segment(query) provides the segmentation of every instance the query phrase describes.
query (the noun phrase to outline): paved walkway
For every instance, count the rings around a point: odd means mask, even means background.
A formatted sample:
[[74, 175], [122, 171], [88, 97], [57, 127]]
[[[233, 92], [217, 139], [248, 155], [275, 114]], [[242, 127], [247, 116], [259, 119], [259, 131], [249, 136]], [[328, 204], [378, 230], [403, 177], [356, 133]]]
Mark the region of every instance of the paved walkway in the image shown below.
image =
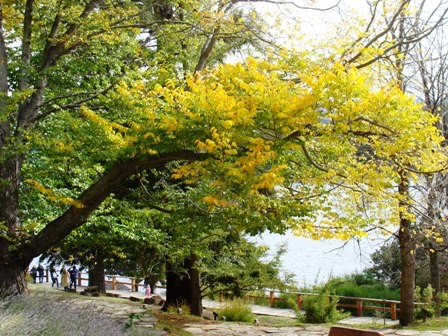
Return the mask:
[[[252, 325], [221, 321], [216, 321], [204, 320], [204, 323], [187, 324], [184, 329], [194, 335], [221, 336], [324, 336], [328, 335], [329, 327], [318, 325], [310, 325], [298, 327], [273, 327], [258, 325]], [[69, 301], [79, 306], [88, 305], [93, 305], [103, 312], [109, 314], [110, 317], [122, 323], [128, 322], [131, 314], [136, 317], [133, 320], [133, 324], [139, 328], [147, 329], [151, 329], [151, 335], [166, 335], [166, 332], [154, 330], [156, 319], [151, 315], [147, 313], [147, 306], [140, 303], [132, 303], [128, 300], [123, 302], [118, 301], [112, 302], [104, 300], [94, 300], [77, 298], [75, 297]], [[371, 317], [351, 317], [338, 322], [341, 324], [356, 328], [356, 324], [375, 323], [379, 325], [376, 329], [388, 336], [448, 336], [448, 327], [440, 331], [423, 331], [392, 329], [389, 325], [399, 323], [394, 321], [379, 319], [375, 319]], [[262, 306], [251, 305], [253, 313], [260, 315], [265, 315], [289, 317], [295, 317], [292, 310], [284, 309], [279, 309]], [[108, 290], [109, 293], [118, 294], [123, 298], [128, 299], [132, 296], [140, 298], [144, 297], [144, 293], [139, 293], [127, 291], [118, 291]], [[208, 300], [203, 300], [203, 306], [207, 309], [212, 310], [218, 308], [220, 303]], [[39, 286], [52, 287], [45, 283], [35, 285], [31, 283], [30, 287]], [[78, 287], [78, 292], [82, 291], [84, 287]]]

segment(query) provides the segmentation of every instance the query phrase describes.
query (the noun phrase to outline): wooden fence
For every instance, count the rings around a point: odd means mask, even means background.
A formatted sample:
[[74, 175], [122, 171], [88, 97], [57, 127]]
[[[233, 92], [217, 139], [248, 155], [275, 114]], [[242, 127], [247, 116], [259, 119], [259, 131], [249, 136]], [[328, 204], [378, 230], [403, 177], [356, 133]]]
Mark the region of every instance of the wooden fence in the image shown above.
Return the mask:
[[[115, 290], [119, 289], [117, 285], [126, 285], [130, 287], [130, 291], [133, 292], [137, 292], [139, 291], [139, 287], [144, 287], [144, 284], [140, 284], [136, 279], [140, 279], [140, 281], [144, 279], [140, 278], [115, 275], [105, 275], [105, 282], [111, 284], [111, 290]], [[79, 286], [83, 286], [82, 280], [83, 281], [88, 281], [88, 278], [84, 277], [83, 278], [83, 274], [87, 274], [88, 273], [84, 273], [78, 272], [78, 278], [77, 285]], [[123, 278], [130, 279], [127, 281], [119, 280], [119, 278]], [[154, 286], [157, 288], [167, 288], [164, 286]]]
[[[330, 295], [329, 295], [327, 300], [334, 298], [338, 299], [337, 307], [354, 309], [356, 312], [356, 316], [363, 317], [363, 310], [371, 310], [380, 311], [384, 313], [389, 312], [392, 320], [396, 320], [400, 309], [399, 310], [400, 301], [381, 299], [365, 298]], [[271, 289], [268, 296], [250, 295], [245, 295], [244, 299], [246, 303], [250, 303], [254, 299], [267, 299], [271, 308], [276, 306], [276, 301], [284, 301], [288, 299], [276, 296], [276, 293], [283, 293]], [[307, 296], [316, 296], [319, 294], [311, 293], [291, 292], [290, 294], [295, 294], [298, 309], [302, 309], [304, 297]], [[340, 300], [346, 302], [348, 301], [352, 303], [341, 303]], [[417, 305], [425, 305], [422, 303], [414, 303]], [[372, 303], [378, 304], [376, 306]]]

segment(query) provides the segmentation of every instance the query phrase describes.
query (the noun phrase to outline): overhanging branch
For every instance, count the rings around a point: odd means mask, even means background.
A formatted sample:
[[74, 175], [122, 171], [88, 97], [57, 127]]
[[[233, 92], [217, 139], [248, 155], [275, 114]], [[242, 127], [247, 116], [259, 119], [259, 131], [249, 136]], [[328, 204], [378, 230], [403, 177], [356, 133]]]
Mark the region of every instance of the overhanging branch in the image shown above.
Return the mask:
[[34, 256], [42, 253], [50, 248], [59, 241], [68, 235], [72, 231], [85, 223], [92, 212], [111, 194], [115, 187], [131, 176], [149, 169], [158, 169], [173, 161], [201, 161], [211, 157], [207, 154], [202, 154], [186, 150], [176, 152], [168, 153], [141, 159], [134, 158], [124, 162], [120, 162], [111, 167], [101, 178], [82, 193], [77, 200], [82, 206], [73, 205], [58, 217], [49, 223], [40, 232], [21, 247], [21, 254], [25, 256]]

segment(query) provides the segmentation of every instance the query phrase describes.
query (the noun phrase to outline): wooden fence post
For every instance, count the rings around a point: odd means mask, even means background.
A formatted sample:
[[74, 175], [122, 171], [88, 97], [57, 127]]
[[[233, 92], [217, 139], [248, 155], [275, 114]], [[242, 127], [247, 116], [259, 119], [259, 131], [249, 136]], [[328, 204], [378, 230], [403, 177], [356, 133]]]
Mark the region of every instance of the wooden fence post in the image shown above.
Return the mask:
[[356, 303], [357, 315], [358, 317], [362, 317], [363, 316], [362, 299], [356, 299]]
[[271, 290], [270, 292], [269, 299], [269, 305], [270, 307], [274, 307], [275, 305], [275, 300], [274, 291]]
[[303, 302], [303, 294], [297, 294], [297, 305], [299, 310], [303, 309], [302, 308]]
[[116, 277], [114, 274], [112, 277], [112, 290], [116, 290]]
[[395, 302], [391, 302], [391, 310], [390, 308], [391, 314], [391, 320], [396, 320], [397, 318], [397, 309], [396, 304]]
[[134, 292], [135, 290], [135, 278], [132, 277], [130, 278], [131, 282], [131, 292]]
[[78, 272], [78, 279], [77, 280], [78, 284], [76, 285], [81, 286], [81, 272]]

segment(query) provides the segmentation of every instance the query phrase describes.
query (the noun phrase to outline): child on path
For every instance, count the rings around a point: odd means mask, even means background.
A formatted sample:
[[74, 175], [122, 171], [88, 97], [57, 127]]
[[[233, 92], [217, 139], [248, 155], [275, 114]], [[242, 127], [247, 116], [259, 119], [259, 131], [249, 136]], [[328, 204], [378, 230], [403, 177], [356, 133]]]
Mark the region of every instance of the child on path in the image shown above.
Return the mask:
[[150, 284], [151, 278], [151, 274], [149, 271], [147, 275], [144, 279], [145, 296], [146, 298], [150, 298], [151, 296], [151, 288]]

